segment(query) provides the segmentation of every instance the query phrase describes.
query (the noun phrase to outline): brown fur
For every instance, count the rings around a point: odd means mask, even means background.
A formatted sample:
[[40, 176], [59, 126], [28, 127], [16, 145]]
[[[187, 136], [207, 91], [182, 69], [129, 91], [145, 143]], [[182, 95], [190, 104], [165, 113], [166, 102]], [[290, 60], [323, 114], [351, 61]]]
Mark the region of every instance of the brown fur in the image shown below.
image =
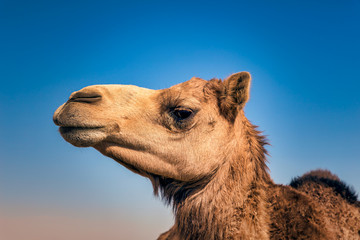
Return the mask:
[[208, 81], [196, 78], [167, 89], [154, 91], [131, 86], [114, 85], [104, 86], [91, 86], [72, 94], [68, 102], [59, 108], [54, 115], [54, 122], [59, 125], [62, 136], [73, 145], [84, 147], [93, 146], [107, 156], [111, 157], [132, 171], [150, 179], [153, 185], [155, 194], [160, 195], [165, 202], [173, 206], [175, 217], [175, 224], [170, 230], [160, 235], [159, 239], [187, 240], [238, 239], [360, 239], [360, 204], [353, 190], [328, 171], [321, 170], [313, 171], [293, 180], [289, 186], [275, 185], [270, 177], [266, 164], [266, 140], [256, 128], [245, 117], [243, 108], [249, 98], [250, 76], [246, 71], [232, 75], [223, 81], [216, 79]]

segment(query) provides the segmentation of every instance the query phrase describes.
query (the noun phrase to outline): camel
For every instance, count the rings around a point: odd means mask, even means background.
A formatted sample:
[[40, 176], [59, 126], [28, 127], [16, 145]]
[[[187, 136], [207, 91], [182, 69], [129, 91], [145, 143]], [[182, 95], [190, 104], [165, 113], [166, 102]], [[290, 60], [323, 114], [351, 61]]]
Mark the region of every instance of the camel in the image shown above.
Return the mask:
[[224, 80], [218, 79], [204, 80], [196, 77], [167, 89], [154, 90], [128, 85], [99, 85], [89, 86], [71, 94], [69, 100], [55, 111], [53, 119], [64, 139], [73, 145], [79, 147], [92, 147], [139, 175], [149, 178], [152, 183], [155, 195], [159, 195], [165, 202], [173, 207], [175, 222], [171, 229], [159, 236], [159, 240], [168, 240], [262, 239], [360, 239], [360, 204], [354, 191], [335, 175], [326, 170], [315, 170], [293, 179], [290, 185], [275, 184], [269, 174], [266, 157], [267, 153], [266, 149], [267, 141], [261, 133], [244, 115], [244, 107], [249, 98], [251, 76], [247, 71], [233, 74]]

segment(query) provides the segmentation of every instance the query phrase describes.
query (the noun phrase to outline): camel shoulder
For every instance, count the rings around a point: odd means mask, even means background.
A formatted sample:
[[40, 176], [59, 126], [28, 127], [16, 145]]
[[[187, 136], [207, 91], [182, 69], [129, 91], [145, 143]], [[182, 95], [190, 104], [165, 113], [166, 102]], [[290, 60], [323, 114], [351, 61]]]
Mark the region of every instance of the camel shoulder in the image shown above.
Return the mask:
[[325, 217], [332, 227], [333, 235], [340, 239], [354, 239], [354, 236], [360, 237], [360, 203], [353, 188], [342, 181], [335, 175], [326, 170], [316, 170], [305, 174], [292, 180], [290, 184], [293, 189], [304, 193], [321, 207]]
[[327, 221], [325, 217], [321, 206], [307, 195], [289, 186], [283, 185], [273, 185], [270, 192], [271, 192], [268, 200], [270, 208], [270, 233], [271, 239], [332, 239], [331, 234], [327, 229]]

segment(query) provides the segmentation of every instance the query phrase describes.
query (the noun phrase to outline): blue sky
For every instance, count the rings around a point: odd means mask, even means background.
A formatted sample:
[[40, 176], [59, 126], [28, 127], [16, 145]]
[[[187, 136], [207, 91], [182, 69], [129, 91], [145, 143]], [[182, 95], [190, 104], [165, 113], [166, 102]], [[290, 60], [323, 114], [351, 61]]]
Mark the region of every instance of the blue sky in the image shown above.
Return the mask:
[[[269, 162], [272, 177], [278, 183], [287, 184], [293, 177], [315, 168], [327, 168], [334, 172], [360, 192], [360, 155], [359, 151], [360, 119], [360, 14], [360, 1], [161, 1], [16, 1], [0, 0], [0, 228], [8, 240], [29, 239], [56, 239], [55, 233], [62, 232], [58, 239], [99, 239], [95, 236], [106, 233], [109, 240], [129, 236], [133, 239], [152, 239], [172, 225], [171, 212], [152, 196], [152, 188], [149, 181], [130, 172], [94, 150], [75, 148], [62, 139], [52, 121], [52, 115], [56, 108], [66, 100], [71, 92], [92, 84], [132, 84], [155, 89], [166, 88], [195, 76], [207, 79], [215, 77], [222, 78], [239, 71], [249, 71], [253, 77], [250, 101], [245, 110], [249, 119], [261, 129], [271, 142]], [[16, 230], [19, 226], [23, 227], [23, 234]]]

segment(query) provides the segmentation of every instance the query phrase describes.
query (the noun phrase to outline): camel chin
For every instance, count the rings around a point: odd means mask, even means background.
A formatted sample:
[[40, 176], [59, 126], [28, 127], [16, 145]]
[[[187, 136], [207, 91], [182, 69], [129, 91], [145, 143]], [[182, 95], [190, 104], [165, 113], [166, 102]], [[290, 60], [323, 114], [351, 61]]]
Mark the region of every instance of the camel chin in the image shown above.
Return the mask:
[[68, 142], [77, 147], [90, 147], [95, 145], [104, 140], [107, 136], [106, 132], [105, 132], [103, 127], [60, 127], [59, 130], [62, 137]]

